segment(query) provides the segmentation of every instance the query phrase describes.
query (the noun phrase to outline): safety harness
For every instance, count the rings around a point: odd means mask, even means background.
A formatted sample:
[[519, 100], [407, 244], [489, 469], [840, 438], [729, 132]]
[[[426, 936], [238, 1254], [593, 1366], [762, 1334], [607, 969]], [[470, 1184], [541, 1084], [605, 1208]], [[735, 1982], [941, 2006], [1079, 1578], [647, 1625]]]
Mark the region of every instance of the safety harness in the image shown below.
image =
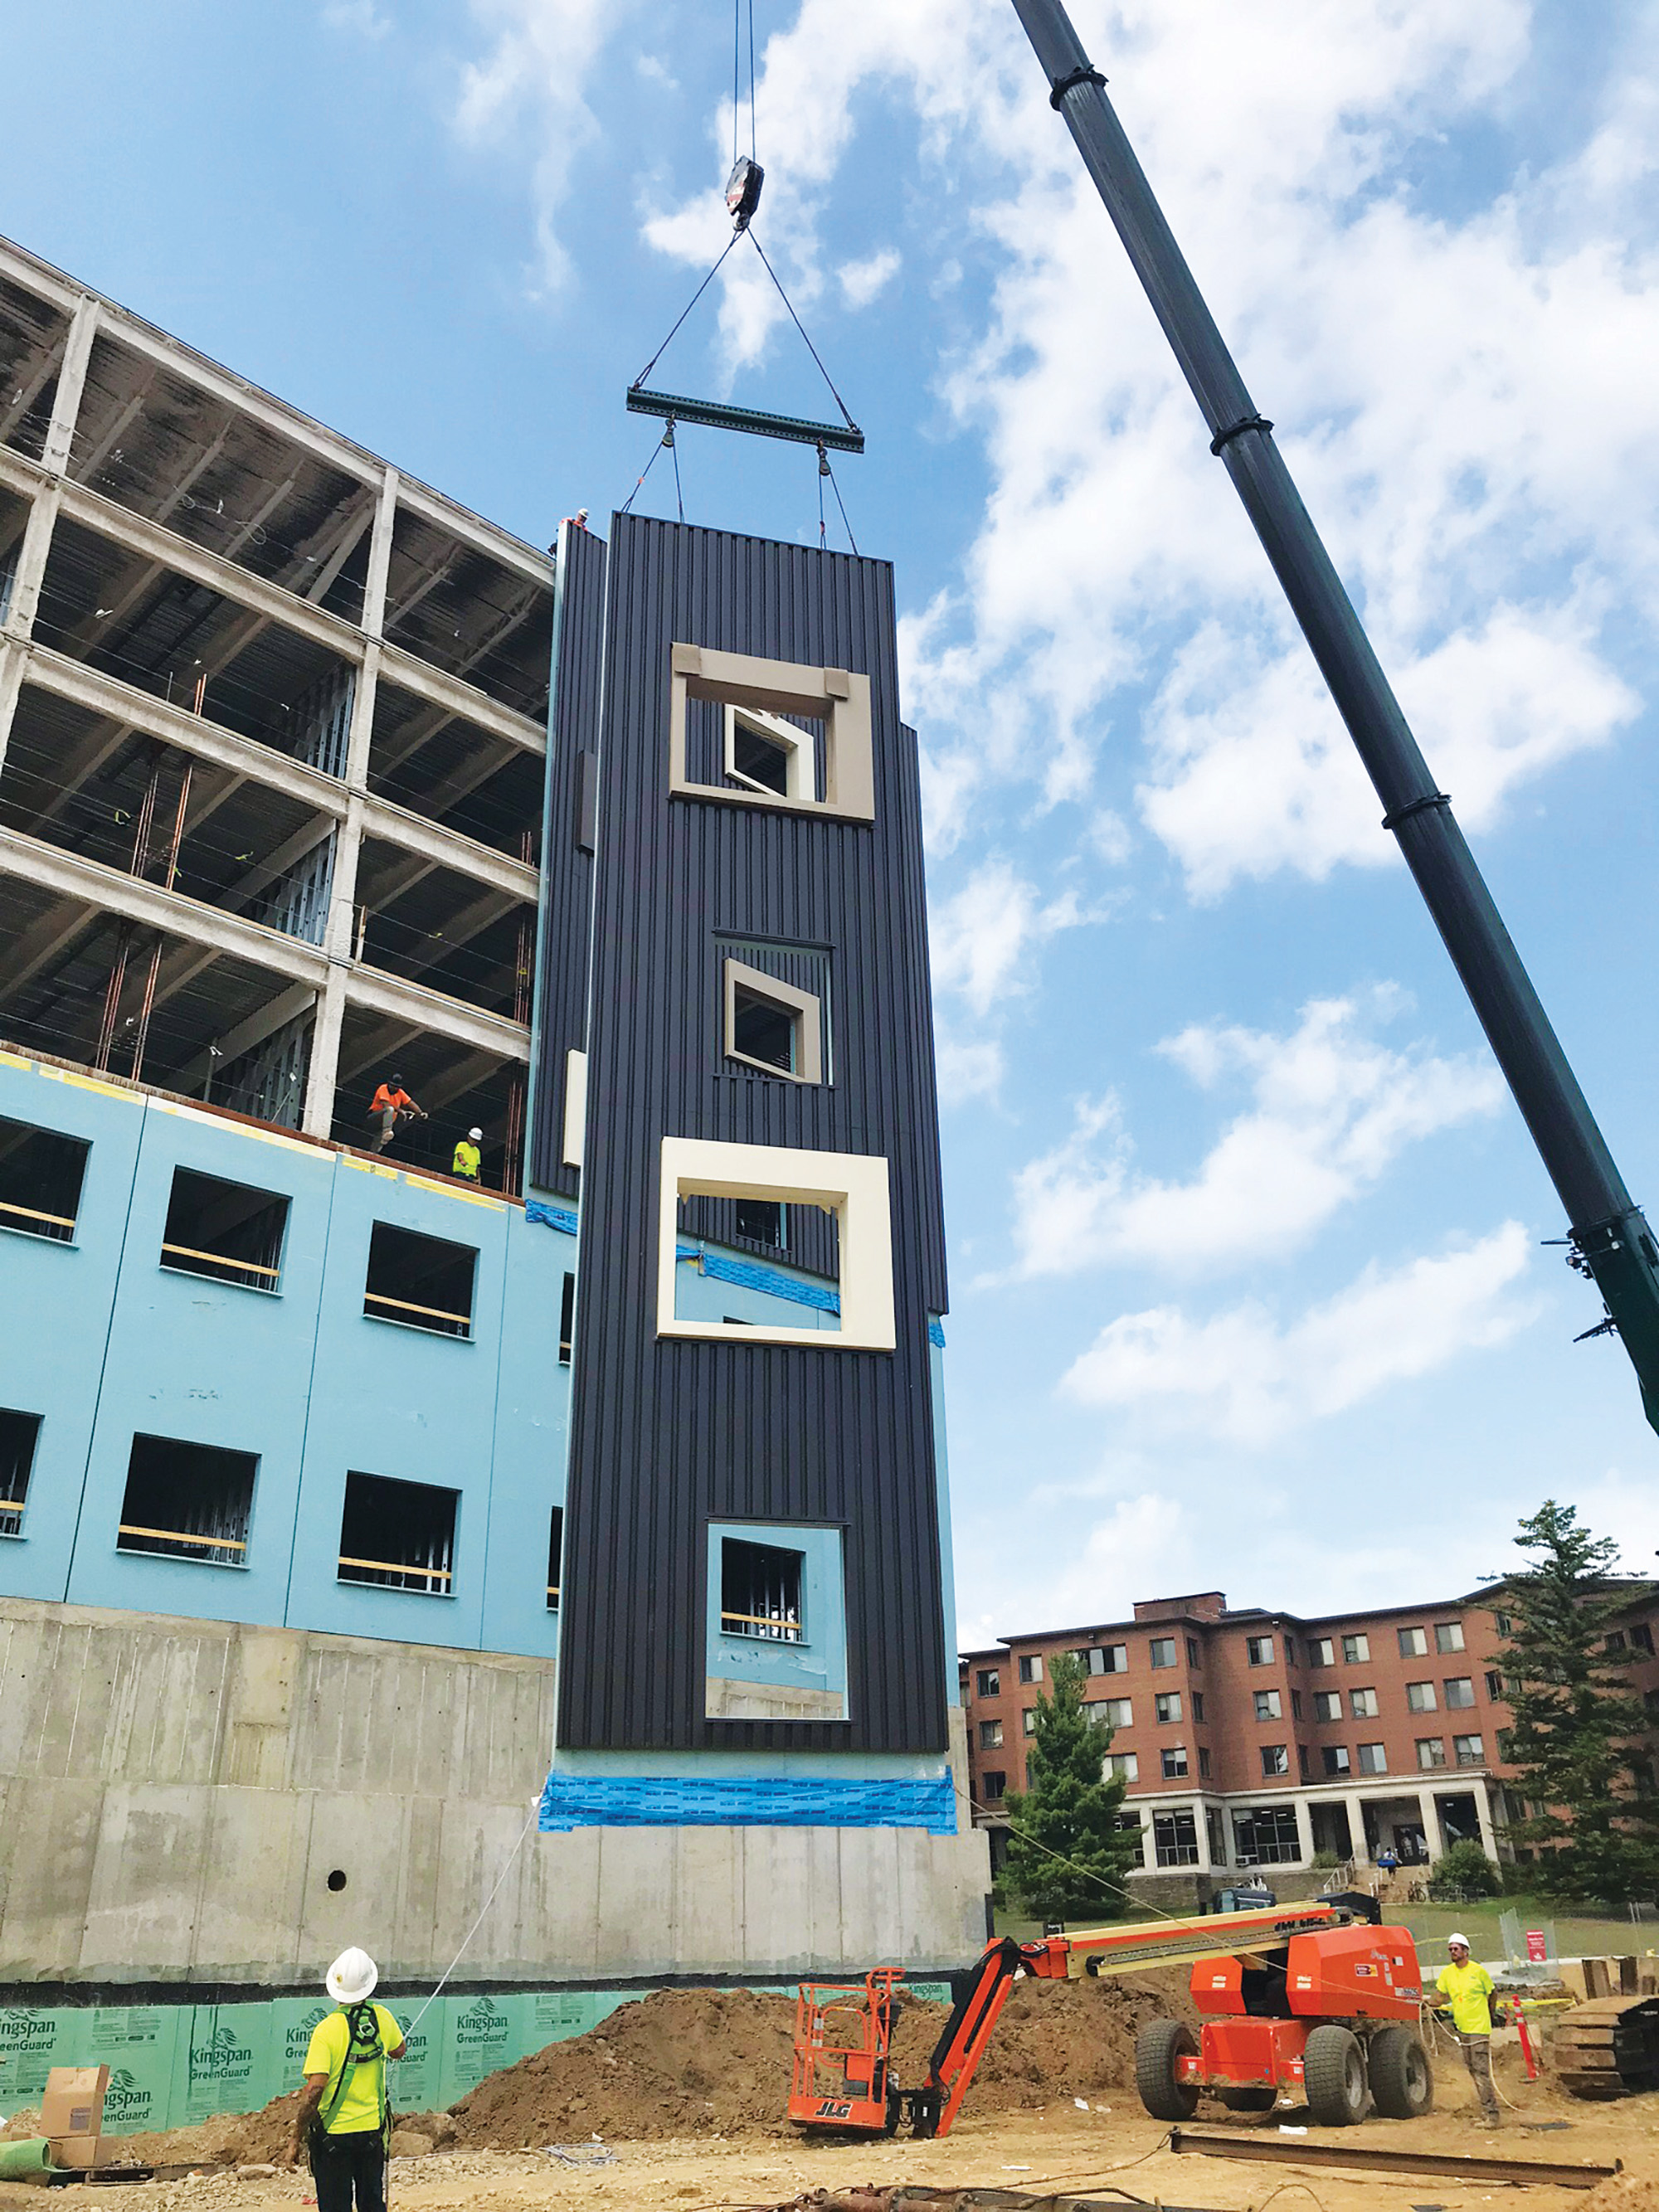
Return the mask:
[[365, 2065], [374, 2065], [377, 2118], [374, 2127], [384, 2138], [389, 2132], [390, 2108], [386, 2089], [386, 2050], [374, 2003], [365, 2000], [342, 2008], [349, 2031], [348, 2046], [337, 2081], [317, 2113], [313, 2132], [315, 2137], [325, 2136], [359, 2069]]

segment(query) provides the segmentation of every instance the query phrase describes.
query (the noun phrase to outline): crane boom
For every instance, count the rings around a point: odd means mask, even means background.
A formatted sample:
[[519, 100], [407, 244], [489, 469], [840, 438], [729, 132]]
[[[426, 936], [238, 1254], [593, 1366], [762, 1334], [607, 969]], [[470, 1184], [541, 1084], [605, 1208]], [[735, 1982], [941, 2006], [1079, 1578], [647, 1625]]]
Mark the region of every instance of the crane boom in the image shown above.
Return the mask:
[[1384, 807], [1383, 829], [1395, 834], [1569, 1218], [1571, 1263], [1594, 1279], [1636, 1371], [1649, 1424], [1659, 1431], [1659, 1248], [1623, 1180], [1454, 816], [1447, 795], [1439, 790], [1271, 434], [1238, 372], [1060, 0], [1012, 0], [1049, 82], [1051, 103], [1064, 118], [1208, 425], [1212, 451], [1224, 462]]

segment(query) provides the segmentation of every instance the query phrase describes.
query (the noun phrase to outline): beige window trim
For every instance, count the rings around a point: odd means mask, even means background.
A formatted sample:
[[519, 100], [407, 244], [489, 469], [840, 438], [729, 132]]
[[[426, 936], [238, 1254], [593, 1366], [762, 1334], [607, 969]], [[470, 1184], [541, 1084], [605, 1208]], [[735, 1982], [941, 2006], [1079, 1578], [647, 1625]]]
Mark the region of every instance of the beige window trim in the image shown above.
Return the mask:
[[[661, 1139], [658, 1336], [738, 1343], [801, 1345], [821, 1351], [896, 1349], [896, 1338], [888, 1162], [880, 1157], [665, 1137]], [[836, 1213], [840, 1260], [841, 1328], [836, 1331], [760, 1322], [741, 1324], [679, 1318], [675, 1312], [678, 1200], [695, 1195], [757, 1199], [823, 1207]]]
[[[724, 961], [724, 1055], [772, 1076], [810, 1085], [822, 1083], [822, 1006], [818, 996], [792, 986], [764, 972], [728, 957]], [[736, 996], [739, 985], [791, 1012], [796, 1018], [799, 1066], [787, 1070], [741, 1052], [737, 1047]]]
[[[871, 692], [869, 677], [843, 670], [774, 660], [676, 642], [671, 648], [670, 791], [676, 795], [844, 820], [874, 820]], [[781, 795], [763, 788], [702, 784], [689, 781], [686, 765], [686, 706], [694, 698], [751, 711], [755, 726], [791, 749], [790, 792]], [[814, 797], [815, 779], [804, 774], [806, 733], [787, 723], [773, 724], [769, 718], [789, 714], [822, 720], [824, 728], [824, 799]], [[731, 712], [726, 718], [725, 762], [729, 769], [735, 726]]]
[[564, 1164], [579, 1169], [582, 1166], [585, 1144], [587, 1073], [587, 1056], [585, 1051], [568, 1048], [562, 1141], [562, 1158]]

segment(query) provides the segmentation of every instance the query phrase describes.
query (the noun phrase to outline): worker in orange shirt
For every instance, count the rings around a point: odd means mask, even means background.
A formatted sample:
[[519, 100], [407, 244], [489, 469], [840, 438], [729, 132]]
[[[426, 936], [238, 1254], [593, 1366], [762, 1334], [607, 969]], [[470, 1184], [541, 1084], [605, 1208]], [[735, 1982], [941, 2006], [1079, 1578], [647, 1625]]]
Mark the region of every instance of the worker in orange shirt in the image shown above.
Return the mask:
[[380, 1083], [370, 1103], [368, 1119], [380, 1123], [380, 1133], [374, 1150], [383, 1152], [390, 1145], [401, 1121], [428, 1118], [404, 1087], [401, 1076], [393, 1073], [389, 1080]]

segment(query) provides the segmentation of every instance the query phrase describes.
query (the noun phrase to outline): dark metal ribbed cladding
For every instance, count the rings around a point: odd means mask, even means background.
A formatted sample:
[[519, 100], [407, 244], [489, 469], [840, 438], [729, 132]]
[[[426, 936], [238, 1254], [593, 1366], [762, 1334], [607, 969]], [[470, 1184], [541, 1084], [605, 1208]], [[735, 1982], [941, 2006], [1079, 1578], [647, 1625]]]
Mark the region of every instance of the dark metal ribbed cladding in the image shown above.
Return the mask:
[[605, 545], [586, 531], [568, 524], [562, 528], [557, 592], [543, 846], [544, 890], [537, 1002], [538, 1042], [531, 1127], [530, 1182], [538, 1188], [574, 1194], [578, 1173], [562, 1163], [566, 1051], [585, 1046], [593, 860], [577, 842], [582, 753], [597, 753], [601, 698]]
[[[947, 1299], [915, 742], [898, 720], [892, 578], [889, 564], [644, 519], [614, 517], [611, 545], [579, 1325], [574, 1367], [558, 1741], [568, 1748], [944, 1749], [946, 1672], [927, 1323]], [[655, 1326], [659, 1144], [665, 1133], [881, 1155], [890, 1161], [898, 1350], [892, 1353], [657, 1340]], [[874, 826], [667, 795], [671, 647], [675, 641], [863, 672], [872, 679], [876, 805]], [[721, 1517], [844, 1523], [851, 1716], [847, 1723], [708, 1722], [703, 1713], [706, 1523]], [[831, 946], [835, 996], [835, 1083], [812, 1087], [716, 1072], [708, 951], [716, 933]]]

